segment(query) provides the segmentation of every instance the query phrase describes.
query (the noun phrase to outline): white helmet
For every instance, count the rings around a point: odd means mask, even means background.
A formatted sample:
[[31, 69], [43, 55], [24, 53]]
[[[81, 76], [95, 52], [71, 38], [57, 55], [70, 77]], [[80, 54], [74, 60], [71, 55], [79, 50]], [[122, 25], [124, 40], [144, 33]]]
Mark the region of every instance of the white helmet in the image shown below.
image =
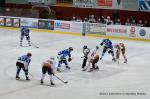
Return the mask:
[[119, 44], [116, 43], [112, 45], [114, 46], [112, 47], [117, 48], [117, 45]]

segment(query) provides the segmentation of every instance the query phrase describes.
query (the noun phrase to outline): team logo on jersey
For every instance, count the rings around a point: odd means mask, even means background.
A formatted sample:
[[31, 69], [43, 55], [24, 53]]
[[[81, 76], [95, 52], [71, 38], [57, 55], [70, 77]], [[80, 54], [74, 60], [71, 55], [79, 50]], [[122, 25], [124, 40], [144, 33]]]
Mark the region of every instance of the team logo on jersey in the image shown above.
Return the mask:
[[139, 32], [140, 36], [145, 36], [146, 35], [146, 31], [143, 29], [142, 28]]

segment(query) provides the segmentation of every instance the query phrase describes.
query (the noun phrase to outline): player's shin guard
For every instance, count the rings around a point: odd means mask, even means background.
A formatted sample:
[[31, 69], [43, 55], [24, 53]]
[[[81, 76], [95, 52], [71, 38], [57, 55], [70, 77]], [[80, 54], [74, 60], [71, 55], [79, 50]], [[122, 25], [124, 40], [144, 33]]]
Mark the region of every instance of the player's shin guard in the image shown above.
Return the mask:
[[101, 61], [105, 53], [103, 52], [100, 59]]
[[114, 56], [114, 52], [112, 50], [111, 53], [113, 58], [112, 61], [116, 62], [116, 60]]
[[61, 63], [59, 62], [57, 69], [58, 72], [61, 72], [60, 67], [61, 69]]
[[25, 72], [26, 80], [30, 80], [29, 76], [28, 75], [28, 70], [24, 70]]
[[127, 59], [125, 59], [124, 63], [127, 63]]
[[31, 46], [31, 43], [29, 39], [28, 41], [28, 45]]
[[53, 82], [53, 75], [50, 75], [50, 81], [51, 85], [55, 85]]
[[41, 80], [41, 84], [45, 83], [44, 82], [45, 74], [42, 74]]
[[20, 46], [22, 46], [22, 39], [20, 42]]
[[17, 67], [16, 78], [16, 79], [20, 79], [19, 75], [21, 68]]
[[66, 65], [66, 69], [70, 69], [70, 67], [68, 65], [67, 61], [65, 59], [64, 64]]

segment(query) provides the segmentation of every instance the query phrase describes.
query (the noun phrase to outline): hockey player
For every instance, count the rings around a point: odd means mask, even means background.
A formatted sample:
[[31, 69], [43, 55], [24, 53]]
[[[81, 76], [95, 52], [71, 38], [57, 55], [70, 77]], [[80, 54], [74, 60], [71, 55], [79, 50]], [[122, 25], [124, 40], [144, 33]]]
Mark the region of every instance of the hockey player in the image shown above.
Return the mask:
[[22, 29], [20, 30], [21, 34], [20, 42], [20, 46], [22, 46], [22, 42], [25, 35], [26, 37], [27, 42], [28, 40], [28, 45], [31, 46], [30, 41], [30, 34], [29, 36], [30, 31], [28, 27], [24, 26], [20, 28]]
[[42, 67], [42, 71], [41, 84], [45, 83], [44, 82], [44, 78], [46, 74], [47, 72], [50, 78], [50, 81], [51, 85], [55, 85], [53, 81], [53, 77], [55, 74], [55, 70], [56, 62], [54, 57], [50, 57], [50, 59], [49, 59], [44, 62], [43, 61]]
[[[72, 53], [73, 49], [74, 48], [70, 47], [69, 48], [59, 52], [57, 57], [59, 61], [57, 71], [61, 72], [60, 67], [61, 69], [61, 64], [64, 63], [66, 67], [66, 69], [70, 69], [69, 65], [68, 67], [68, 63], [69, 62], [72, 60], [71, 55], [71, 51]], [[66, 57], [68, 56], [69, 57], [68, 60], [68, 62], [67, 61]]]
[[86, 46], [88, 45], [84, 45], [83, 48], [83, 52], [84, 56], [81, 58], [85, 58], [83, 60], [82, 69], [84, 69], [85, 68], [88, 57], [89, 52], [90, 54], [90, 49]]
[[16, 76], [16, 80], [19, 80], [20, 79], [19, 74], [21, 69], [23, 69], [24, 73], [25, 71], [26, 80], [30, 80], [28, 74], [28, 68], [30, 61], [31, 63], [31, 58], [32, 54], [31, 53], [27, 53], [27, 55], [22, 55], [24, 56], [19, 57], [16, 63], [17, 69]]
[[114, 53], [112, 43], [109, 39], [105, 39], [99, 44], [102, 46], [104, 46], [102, 54], [100, 59], [102, 60], [103, 57], [106, 51], [108, 51], [108, 54], [109, 52], [112, 56], [112, 59], [115, 63], [116, 60], [114, 56]]
[[121, 52], [124, 59], [124, 63], [127, 63], [127, 59], [125, 53], [126, 49], [124, 44], [122, 43], [117, 43], [119, 44], [115, 44], [114, 46], [117, 50], [116, 51], [116, 60], [118, 61], [118, 65], [119, 63], [120, 54]]
[[99, 48], [97, 45], [95, 50], [93, 50], [90, 54], [89, 52], [88, 59], [89, 65], [88, 63], [89, 67], [91, 63], [92, 64], [92, 68], [90, 68], [89, 72], [93, 71], [94, 70], [99, 70], [99, 68], [97, 64], [99, 60], [99, 56], [98, 52]]

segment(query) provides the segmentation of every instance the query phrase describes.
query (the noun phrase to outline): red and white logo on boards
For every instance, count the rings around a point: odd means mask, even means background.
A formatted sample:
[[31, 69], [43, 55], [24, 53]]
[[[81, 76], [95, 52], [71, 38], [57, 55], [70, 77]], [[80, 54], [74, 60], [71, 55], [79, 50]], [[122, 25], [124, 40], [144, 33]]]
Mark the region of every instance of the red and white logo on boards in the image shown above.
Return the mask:
[[130, 30], [129, 38], [130, 37], [136, 37], [136, 32], [135, 34], [136, 30], [135, 27], [131, 27]]

